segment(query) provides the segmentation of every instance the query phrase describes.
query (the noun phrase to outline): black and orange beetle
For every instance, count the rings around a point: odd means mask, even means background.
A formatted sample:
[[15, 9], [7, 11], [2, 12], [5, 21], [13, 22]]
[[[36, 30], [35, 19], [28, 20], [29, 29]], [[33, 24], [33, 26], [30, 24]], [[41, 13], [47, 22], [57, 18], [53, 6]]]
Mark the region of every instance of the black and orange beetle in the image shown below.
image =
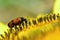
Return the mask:
[[27, 27], [27, 22], [26, 18], [22, 17], [17, 17], [19, 18], [16, 18], [12, 20], [8, 23], [8, 27], [11, 28], [12, 28], [16, 25], [22, 24], [24, 26], [23, 22], [25, 22], [25, 23]]

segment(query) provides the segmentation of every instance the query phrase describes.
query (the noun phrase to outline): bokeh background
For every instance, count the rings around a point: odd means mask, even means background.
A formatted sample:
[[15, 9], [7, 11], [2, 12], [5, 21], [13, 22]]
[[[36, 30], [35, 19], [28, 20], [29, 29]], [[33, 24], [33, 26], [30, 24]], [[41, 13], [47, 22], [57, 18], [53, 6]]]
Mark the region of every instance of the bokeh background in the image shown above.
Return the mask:
[[52, 12], [54, 3], [54, 0], [0, 0], [0, 21], [6, 23], [7, 23], [12, 19], [17, 18], [15, 17], [26, 16], [31, 17], [35, 17], [39, 14], [40, 14], [44, 13], [42, 14], [51, 13]]

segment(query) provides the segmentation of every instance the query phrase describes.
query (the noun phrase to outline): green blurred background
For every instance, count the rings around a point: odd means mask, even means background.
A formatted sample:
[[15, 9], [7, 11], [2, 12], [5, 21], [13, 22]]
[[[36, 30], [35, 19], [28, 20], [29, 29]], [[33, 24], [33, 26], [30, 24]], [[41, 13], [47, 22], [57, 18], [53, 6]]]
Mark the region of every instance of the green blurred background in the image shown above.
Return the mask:
[[42, 14], [51, 13], [53, 8], [54, 0], [0, 0], [0, 21], [6, 23], [7, 23], [12, 19], [17, 18], [15, 17], [26, 16], [31, 17], [35, 17], [39, 14], [44, 13]]

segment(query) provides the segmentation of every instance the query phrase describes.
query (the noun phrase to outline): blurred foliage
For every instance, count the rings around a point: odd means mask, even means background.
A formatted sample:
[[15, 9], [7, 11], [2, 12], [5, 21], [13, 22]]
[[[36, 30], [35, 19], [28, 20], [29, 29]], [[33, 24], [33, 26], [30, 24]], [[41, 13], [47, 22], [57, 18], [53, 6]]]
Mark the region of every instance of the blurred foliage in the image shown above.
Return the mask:
[[[16, 17], [25, 16], [31, 17], [35, 17], [39, 14], [46, 13], [50, 13], [52, 11], [54, 0], [0, 0], [0, 21], [5, 22], [3, 23], [8, 23], [9, 21], [10, 20]], [[6, 20], [5, 21], [5, 19], [6, 19]]]

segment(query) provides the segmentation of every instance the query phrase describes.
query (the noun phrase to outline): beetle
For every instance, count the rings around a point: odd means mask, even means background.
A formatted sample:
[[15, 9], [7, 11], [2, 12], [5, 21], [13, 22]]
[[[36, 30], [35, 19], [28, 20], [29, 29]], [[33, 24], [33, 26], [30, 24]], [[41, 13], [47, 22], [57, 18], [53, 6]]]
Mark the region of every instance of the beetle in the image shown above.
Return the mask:
[[25, 22], [25, 23], [27, 27], [27, 19], [23, 17], [20, 17], [16, 18], [12, 20], [8, 23], [8, 27], [11, 28], [12, 28], [16, 25], [22, 24], [24, 26], [23, 22]]

